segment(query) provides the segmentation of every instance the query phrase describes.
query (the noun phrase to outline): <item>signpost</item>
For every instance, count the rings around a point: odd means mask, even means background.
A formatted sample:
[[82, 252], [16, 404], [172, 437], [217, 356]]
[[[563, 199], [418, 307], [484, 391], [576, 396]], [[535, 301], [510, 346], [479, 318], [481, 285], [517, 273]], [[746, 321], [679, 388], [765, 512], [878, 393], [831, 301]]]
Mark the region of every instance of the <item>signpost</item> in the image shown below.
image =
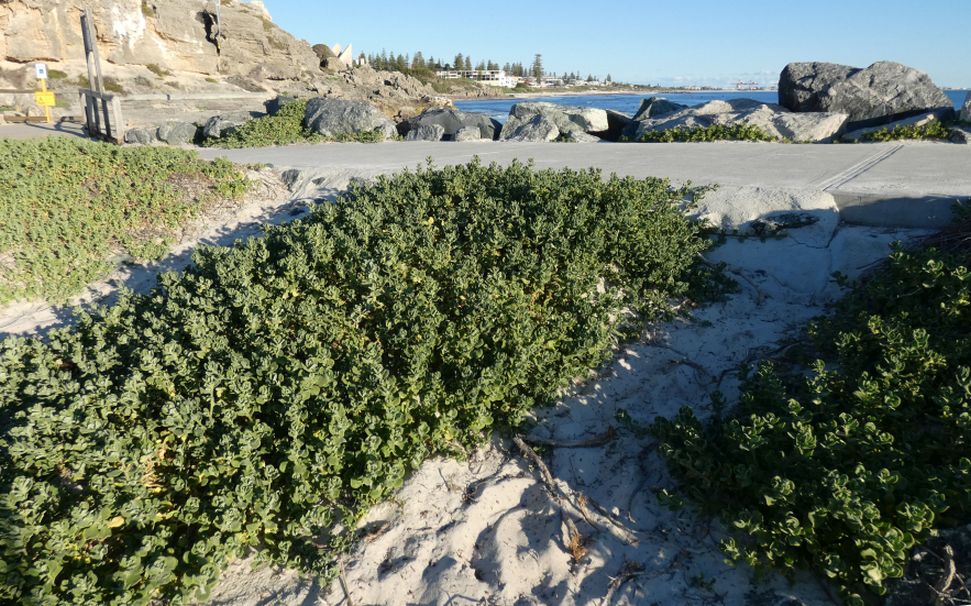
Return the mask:
[[44, 108], [46, 120], [46, 124], [52, 124], [53, 121], [51, 108], [55, 106], [56, 100], [54, 93], [47, 88], [48, 71], [46, 63], [37, 63], [34, 67], [39, 89], [35, 94], [35, 104]]

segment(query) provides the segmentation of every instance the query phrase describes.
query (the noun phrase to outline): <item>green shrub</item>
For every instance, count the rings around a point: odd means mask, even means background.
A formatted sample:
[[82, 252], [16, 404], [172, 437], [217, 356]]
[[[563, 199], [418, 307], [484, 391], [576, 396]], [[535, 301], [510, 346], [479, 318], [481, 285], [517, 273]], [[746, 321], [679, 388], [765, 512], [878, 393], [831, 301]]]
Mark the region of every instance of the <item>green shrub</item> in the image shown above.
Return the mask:
[[53, 332], [48, 339], [0, 340], [0, 599], [18, 603], [143, 604], [156, 600], [180, 604], [210, 589], [227, 562], [253, 548], [266, 559], [322, 574], [350, 540], [346, 533], [368, 506], [389, 495], [427, 457], [479, 444], [493, 427], [519, 424], [527, 412], [603, 361], [623, 331], [670, 313], [672, 301], [684, 295], [706, 241], [679, 210], [685, 190], [670, 190], [666, 180], [603, 179], [599, 171], [535, 171], [520, 163], [504, 168], [472, 165], [409, 172], [352, 188], [343, 200], [317, 209], [307, 221], [268, 229], [267, 235], [227, 248], [202, 249], [185, 275], [166, 274], [148, 296], [127, 295], [116, 305], [81, 316], [77, 327]]
[[918, 126], [914, 125], [897, 126], [892, 129], [884, 128], [864, 135], [861, 140], [867, 142], [885, 142], [901, 140], [949, 140], [951, 134], [949, 127], [940, 121], [935, 120], [927, 124]]
[[778, 140], [758, 127], [747, 123], [736, 123], [729, 125], [716, 124], [706, 127], [678, 127], [662, 131], [649, 131], [643, 134], [637, 141], [641, 142], [663, 143], [678, 142], [744, 141], [766, 142]]
[[150, 64], [146, 65], [147, 69], [160, 78], [164, 78], [172, 75], [171, 71], [164, 68], [157, 64]]
[[850, 603], [860, 604], [868, 593], [883, 593], [886, 579], [901, 576], [910, 549], [937, 529], [968, 522], [971, 515], [971, 287], [967, 255], [895, 251], [885, 271], [861, 285], [840, 305], [835, 316], [816, 323], [811, 331], [823, 358], [808, 376], [800, 369], [784, 373], [765, 365], [747, 382], [737, 415], [702, 423], [686, 408], [673, 420], [658, 419], [654, 427], [661, 449], [687, 492], [743, 534], [724, 543], [731, 558], [791, 572], [801, 567], [816, 570], [837, 583]]
[[199, 160], [194, 153], [170, 148], [126, 148], [57, 137], [41, 140], [16, 141], [0, 138], [0, 270], [0, 303], [39, 297], [57, 303], [66, 301], [91, 282], [109, 273], [114, 266], [109, 257], [123, 253], [142, 261], [156, 259], [180, 227], [216, 200], [239, 197], [247, 188], [246, 178], [226, 161], [210, 163]]

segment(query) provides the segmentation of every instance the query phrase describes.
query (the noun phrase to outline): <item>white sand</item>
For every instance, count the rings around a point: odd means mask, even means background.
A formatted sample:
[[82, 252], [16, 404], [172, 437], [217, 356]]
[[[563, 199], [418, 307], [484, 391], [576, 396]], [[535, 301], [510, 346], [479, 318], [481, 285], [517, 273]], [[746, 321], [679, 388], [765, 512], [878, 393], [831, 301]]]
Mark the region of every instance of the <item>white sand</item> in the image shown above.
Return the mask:
[[[832, 196], [817, 192], [726, 188], [708, 196], [699, 212], [727, 229], [749, 230], [747, 222], [777, 211], [802, 211], [819, 219], [816, 224], [792, 230], [782, 239], [733, 238], [707, 255], [711, 261], [724, 261], [742, 289], [727, 302], [697, 309], [690, 318], [659, 326], [647, 340], [625, 347], [599, 375], [540, 412], [526, 440], [578, 441], [610, 433], [614, 437], [599, 447], [549, 449], [548, 463], [555, 480], [555, 497], [546, 489], [538, 471], [513, 444], [495, 440], [463, 462], [437, 459], [426, 462], [393, 499], [373, 510], [361, 524], [365, 538], [343, 562], [348, 597], [339, 581], [325, 587], [292, 571], [254, 570], [242, 561], [226, 573], [208, 604], [238, 606], [264, 604], [443, 605], [473, 604], [784, 604], [790, 596], [808, 604], [833, 604], [833, 598], [808, 574], [791, 584], [775, 575], [754, 583], [751, 569], [726, 565], [717, 544], [725, 531], [718, 522], [690, 510], [672, 511], [656, 499], [658, 489], [676, 489], [650, 437], [641, 432], [658, 415], [671, 416], [684, 405], [706, 414], [709, 394], [719, 388], [732, 400], [737, 394], [738, 366], [776, 353], [780, 344], [841, 294], [829, 276], [836, 270], [853, 277], [887, 255], [890, 242], [927, 233], [841, 225]], [[586, 553], [576, 562], [570, 552], [570, 523], [577, 529]], [[636, 425], [617, 422], [622, 412]]]

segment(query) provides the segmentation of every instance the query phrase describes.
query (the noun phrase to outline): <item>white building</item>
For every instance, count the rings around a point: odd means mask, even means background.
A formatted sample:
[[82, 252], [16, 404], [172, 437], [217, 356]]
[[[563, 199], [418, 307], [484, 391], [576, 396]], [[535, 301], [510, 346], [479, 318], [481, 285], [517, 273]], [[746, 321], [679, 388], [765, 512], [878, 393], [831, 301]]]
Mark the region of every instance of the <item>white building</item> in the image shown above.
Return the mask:
[[514, 88], [521, 80], [517, 77], [508, 75], [504, 70], [447, 70], [435, 72], [438, 78], [447, 80], [452, 79], [461, 79], [463, 78], [476, 81], [486, 85], [507, 88]]

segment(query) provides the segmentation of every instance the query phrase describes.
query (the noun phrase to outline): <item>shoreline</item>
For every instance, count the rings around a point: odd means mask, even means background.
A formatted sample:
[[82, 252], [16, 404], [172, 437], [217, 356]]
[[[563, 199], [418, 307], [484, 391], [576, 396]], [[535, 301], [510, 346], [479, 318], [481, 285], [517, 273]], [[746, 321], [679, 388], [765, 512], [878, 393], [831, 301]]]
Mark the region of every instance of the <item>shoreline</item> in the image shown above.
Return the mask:
[[735, 89], [707, 89], [701, 90], [674, 88], [620, 88], [607, 90], [580, 90], [576, 91], [568, 90], [537, 91], [523, 92], [512, 92], [501, 94], [480, 96], [462, 95], [448, 95], [449, 99], [453, 101], [493, 100], [516, 99], [529, 99], [547, 97], [598, 96], [631, 95], [645, 94], [649, 95], [675, 93], [682, 94], [727, 93], [764, 92], [778, 92], [773, 90], [739, 91]]

